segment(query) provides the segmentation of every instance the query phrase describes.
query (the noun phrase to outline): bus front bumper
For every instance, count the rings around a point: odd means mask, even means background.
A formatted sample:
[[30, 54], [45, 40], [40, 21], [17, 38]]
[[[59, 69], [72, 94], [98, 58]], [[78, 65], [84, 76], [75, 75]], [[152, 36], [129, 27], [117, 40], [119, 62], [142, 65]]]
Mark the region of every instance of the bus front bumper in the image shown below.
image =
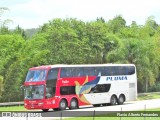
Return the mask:
[[43, 109], [44, 107], [44, 102], [34, 102], [30, 101], [28, 102], [24, 102], [24, 107], [27, 109]]

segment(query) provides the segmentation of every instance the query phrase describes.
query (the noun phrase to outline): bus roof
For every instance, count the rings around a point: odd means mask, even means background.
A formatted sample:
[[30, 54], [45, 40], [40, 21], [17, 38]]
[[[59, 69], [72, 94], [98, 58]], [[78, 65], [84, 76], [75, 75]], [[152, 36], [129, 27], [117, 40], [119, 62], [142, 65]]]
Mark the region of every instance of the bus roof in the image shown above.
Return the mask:
[[73, 65], [65, 64], [61, 64], [49, 65], [45, 65], [29, 68], [32, 69], [45, 69], [54, 68], [69, 67], [96, 67], [111, 66], [136, 66], [133, 64], [115, 64], [109, 63], [107, 64], [71, 64]]

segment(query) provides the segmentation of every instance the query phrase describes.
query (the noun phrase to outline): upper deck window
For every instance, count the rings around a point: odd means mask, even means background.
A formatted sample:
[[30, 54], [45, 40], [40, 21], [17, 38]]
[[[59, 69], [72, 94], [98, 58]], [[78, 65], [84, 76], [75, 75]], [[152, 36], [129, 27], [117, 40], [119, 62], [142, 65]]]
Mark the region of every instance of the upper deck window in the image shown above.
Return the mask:
[[28, 82], [33, 82], [45, 80], [46, 76], [46, 70], [30, 70], [29, 72], [28, 70], [27, 76], [25, 81]]
[[60, 69], [56, 68], [52, 68], [50, 71], [49, 69], [48, 76], [47, 80], [56, 80], [58, 76], [58, 70]]
[[61, 78], [68, 77], [72, 77], [87, 76], [111, 76], [126, 75], [131, 75], [135, 74], [135, 67], [133, 66], [106, 66], [102, 67], [72, 67], [74, 68], [70, 67], [63, 67], [61, 70]]

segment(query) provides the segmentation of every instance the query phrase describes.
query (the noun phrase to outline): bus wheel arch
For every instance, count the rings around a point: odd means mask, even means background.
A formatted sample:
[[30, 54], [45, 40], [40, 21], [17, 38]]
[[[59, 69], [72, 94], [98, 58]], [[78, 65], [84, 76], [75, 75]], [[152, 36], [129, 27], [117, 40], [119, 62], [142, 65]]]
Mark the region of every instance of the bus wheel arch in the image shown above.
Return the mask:
[[42, 109], [43, 112], [48, 112], [49, 109]]
[[114, 94], [113, 94], [110, 99], [110, 105], [116, 105], [116, 104], [118, 100], [117, 101], [117, 96]]
[[66, 99], [64, 98], [60, 100], [59, 105], [59, 110], [65, 110], [66, 108], [67, 106], [68, 108], [68, 103]]
[[121, 105], [125, 102], [126, 98], [124, 94], [120, 94], [118, 99], [117, 102], [120, 106]]
[[72, 98], [70, 102], [70, 106], [69, 109], [75, 109], [79, 108], [78, 99], [76, 98]]

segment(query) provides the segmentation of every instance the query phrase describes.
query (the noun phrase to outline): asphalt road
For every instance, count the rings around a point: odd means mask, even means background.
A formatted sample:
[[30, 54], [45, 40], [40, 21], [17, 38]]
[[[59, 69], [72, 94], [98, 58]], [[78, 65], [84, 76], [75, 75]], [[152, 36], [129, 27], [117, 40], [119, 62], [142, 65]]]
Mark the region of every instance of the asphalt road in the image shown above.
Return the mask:
[[[20, 120], [55, 120], [53, 119], [59, 120], [68, 117], [82, 116], [91, 115], [91, 116], [95, 114], [104, 113], [104, 114], [109, 112], [120, 111], [118, 112], [125, 111], [132, 111], [143, 110], [155, 108], [160, 108], [160, 99], [154, 99], [150, 100], [136, 101], [132, 101], [126, 102], [122, 105], [108, 106], [95, 107], [89, 106], [84, 106], [79, 108], [81, 109], [72, 110], [58, 111], [54, 111], [50, 110], [50, 111], [45, 113], [40, 111], [35, 112], [42, 115], [43, 116], [45, 117], [36, 117], [38, 118], [32, 117], [28, 117], [18, 118]], [[7, 120], [5, 119], [12, 120], [16, 120], [17, 118], [13, 118], [1, 117], [0, 120]]]

